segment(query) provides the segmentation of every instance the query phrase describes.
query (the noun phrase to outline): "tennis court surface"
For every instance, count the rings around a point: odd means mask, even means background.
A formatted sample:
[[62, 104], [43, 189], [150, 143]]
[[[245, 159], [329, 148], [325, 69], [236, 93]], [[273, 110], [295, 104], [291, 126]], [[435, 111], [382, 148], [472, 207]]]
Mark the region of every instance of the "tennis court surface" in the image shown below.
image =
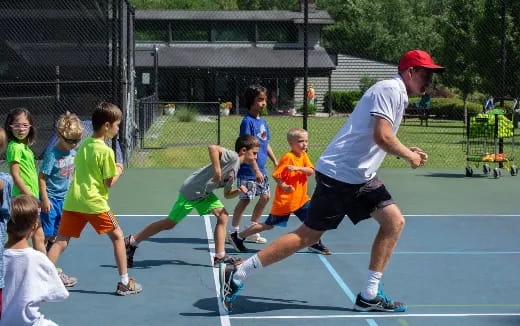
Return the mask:
[[[228, 315], [220, 308], [217, 295], [217, 270], [210, 266], [213, 249], [213, 217], [190, 216], [173, 230], [164, 232], [142, 243], [136, 253], [134, 268], [130, 269], [130, 275], [143, 285], [143, 292], [138, 295], [118, 298], [114, 293], [118, 278], [110, 242], [106, 236], [98, 236], [88, 227], [79, 240], [73, 240], [58, 264], [69, 274], [78, 277], [79, 283], [70, 290], [70, 297], [65, 302], [44, 304], [41, 309], [47, 317], [62, 325], [326, 325], [520, 325], [520, 285], [516, 278], [520, 263], [519, 214], [515, 214], [515, 188], [520, 180], [515, 177], [505, 177], [500, 180], [460, 177], [461, 171], [382, 170], [381, 177], [406, 214], [407, 224], [383, 279], [386, 295], [408, 303], [408, 312], [399, 314], [377, 313], [360, 313], [352, 311], [353, 301], [365, 278], [370, 248], [377, 226], [373, 220], [364, 221], [354, 228], [347, 220], [336, 230], [326, 233], [323, 240], [334, 253], [329, 257], [302, 251], [249, 277], [232, 313]], [[160, 171], [130, 170], [113, 192], [112, 205], [126, 234], [138, 231], [145, 225], [162, 217], [176, 198], [178, 186], [189, 171]], [[287, 228], [277, 228], [263, 234], [270, 240], [298, 226], [298, 220], [294, 217]], [[140, 187], [134, 182], [145, 177], [152, 186]], [[265, 245], [247, 244], [252, 251], [261, 249]], [[231, 212], [236, 201], [231, 200], [224, 202]], [[244, 259], [253, 253], [240, 254]]]

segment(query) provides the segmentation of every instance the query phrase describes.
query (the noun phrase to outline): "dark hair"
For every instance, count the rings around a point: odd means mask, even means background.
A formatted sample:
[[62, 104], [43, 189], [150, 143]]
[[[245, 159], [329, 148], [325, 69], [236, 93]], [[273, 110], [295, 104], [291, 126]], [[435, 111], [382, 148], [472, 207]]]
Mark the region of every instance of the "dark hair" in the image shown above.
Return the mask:
[[241, 149], [245, 147], [247, 151], [248, 150], [260, 146], [260, 144], [257, 138], [251, 135], [246, 134], [238, 137], [235, 143], [235, 151], [238, 153]]
[[22, 194], [12, 198], [11, 203], [11, 213], [10, 218], [7, 224], [7, 232], [11, 238], [13, 236], [15, 241], [24, 237], [29, 229], [37, 222], [39, 221], [39, 211], [40, 203], [38, 199], [31, 195]]
[[36, 132], [33, 121], [32, 116], [28, 109], [22, 107], [18, 107], [10, 110], [6, 118], [4, 129], [6, 130], [8, 141], [17, 140], [12, 131], [11, 125], [12, 125], [15, 118], [24, 113], [31, 126], [28, 134], [26, 138], [27, 140], [27, 144], [30, 145], [34, 144], [36, 137]]
[[115, 105], [111, 103], [106, 102], [102, 102], [97, 105], [92, 115], [92, 122], [93, 130], [96, 131], [98, 130], [107, 122], [111, 124], [118, 120], [121, 120], [122, 116], [122, 111]]
[[267, 90], [265, 87], [258, 85], [251, 85], [246, 88], [244, 95], [245, 100], [245, 104], [248, 110], [250, 109], [253, 104], [256, 97], [261, 93], [266, 93], [267, 95]]

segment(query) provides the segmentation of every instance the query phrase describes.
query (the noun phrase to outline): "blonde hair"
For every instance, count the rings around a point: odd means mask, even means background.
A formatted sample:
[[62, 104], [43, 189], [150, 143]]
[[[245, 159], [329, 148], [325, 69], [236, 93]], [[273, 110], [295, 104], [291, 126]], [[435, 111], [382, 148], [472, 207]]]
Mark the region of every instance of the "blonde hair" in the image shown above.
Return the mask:
[[81, 121], [76, 114], [72, 113], [68, 111], [66, 113], [61, 115], [58, 120], [56, 124], [57, 131], [62, 137], [70, 139], [76, 139], [81, 137], [83, 132], [83, 127]]
[[305, 134], [309, 135], [308, 134], [308, 133], [305, 129], [299, 128], [290, 128], [287, 133], [287, 140], [290, 141], [297, 138], [302, 135]]
[[11, 211], [10, 218], [7, 224], [7, 232], [11, 240], [17, 241], [23, 238], [35, 223], [39, 222], [39, 211], [40, 203], [38, 199], [31, 195], [22, 194], [14, 197], [11, 201]]

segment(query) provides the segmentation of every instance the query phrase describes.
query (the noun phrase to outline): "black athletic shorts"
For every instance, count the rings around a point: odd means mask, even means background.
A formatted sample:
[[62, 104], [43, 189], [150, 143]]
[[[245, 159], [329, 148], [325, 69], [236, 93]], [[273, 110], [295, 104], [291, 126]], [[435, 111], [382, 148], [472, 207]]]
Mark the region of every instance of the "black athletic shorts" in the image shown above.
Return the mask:
[[316, 187], [311, 199], [308, 216], [303, 223], [313, 230], [324, 231], [332, 229], [336, 229], [343, 219], [346, 214], [354, 225], [362, 220], [370, 218], [373, 211], [395, 203], [383, 183], [376, 177], [364, 184], [350, 184], [339, 181], [329, 177], [316, 171]]

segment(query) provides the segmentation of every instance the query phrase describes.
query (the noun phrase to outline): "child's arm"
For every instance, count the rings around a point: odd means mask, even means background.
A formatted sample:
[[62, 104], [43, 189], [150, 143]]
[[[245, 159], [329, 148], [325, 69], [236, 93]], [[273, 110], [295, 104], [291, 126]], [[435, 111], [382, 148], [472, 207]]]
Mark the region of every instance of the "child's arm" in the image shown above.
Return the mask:
[[218, 183], [221, 181], [222, 177], [222, 173], [220, 163], [220, 158], [222, 151], [222, 147], [221, 147], [217, 145], [209, 145], [208, 148], [209, 156], [214, 170], [212, 180], [214, 183]]
[[273, 151], [269, 143], [267, 146], [267, 152], [268, 156], [271, 160], [276, 168], [277, 164], [278, 166], [278, 162], [276, 156], [275, 156]]
[[13, 179], [14, 183], [23, 194], [32, 195], [34, 195], [32, 193], [27, 187], [23, 181], [20, 175], [20, 164], [17, 162], [13, 161], [10, 165], [10, 173]]
[[46, 183], [46, 176], [43, 172], [39, 172], [38, 177], [39, 186], [41, 201], [41, 209], [43, 213], [49, 214], [50, 212], [50, 206], [51, 206], [50, 202], [48, 198]]
[[308, 176], [312, 176], [314, 173], [314, 169], [310, 167], [303, 167], [291, 165], [288, 165], [287, 168], [290, 171], [299, 171], [306, 174]]
[[235, 197], [239, 195], [241, 193], [246, 193], [248, 188], [243, 185], [242, 184], [239, 188], [235, 189], [232, 188], [232, 182], [231, 182], [225, 187], [224, 188], [224, 196], [226, 199], [230, 199]]
[[116, 168], [118, 171], [118, 173], [114, 177], [106, 179], [104, 179], [105, 186], [108, 188], [109, 188], [113, 187], [123, 173], [124, 169], [123, 165], [120, 163], [114, 163], [116, 164]]
[[294, 191], [294, 187], [285, 183], [283, 179], [274, 177], [273, 178], [277, 184], [281, 187], [283, 191], [287, 193], [290, 192]]

